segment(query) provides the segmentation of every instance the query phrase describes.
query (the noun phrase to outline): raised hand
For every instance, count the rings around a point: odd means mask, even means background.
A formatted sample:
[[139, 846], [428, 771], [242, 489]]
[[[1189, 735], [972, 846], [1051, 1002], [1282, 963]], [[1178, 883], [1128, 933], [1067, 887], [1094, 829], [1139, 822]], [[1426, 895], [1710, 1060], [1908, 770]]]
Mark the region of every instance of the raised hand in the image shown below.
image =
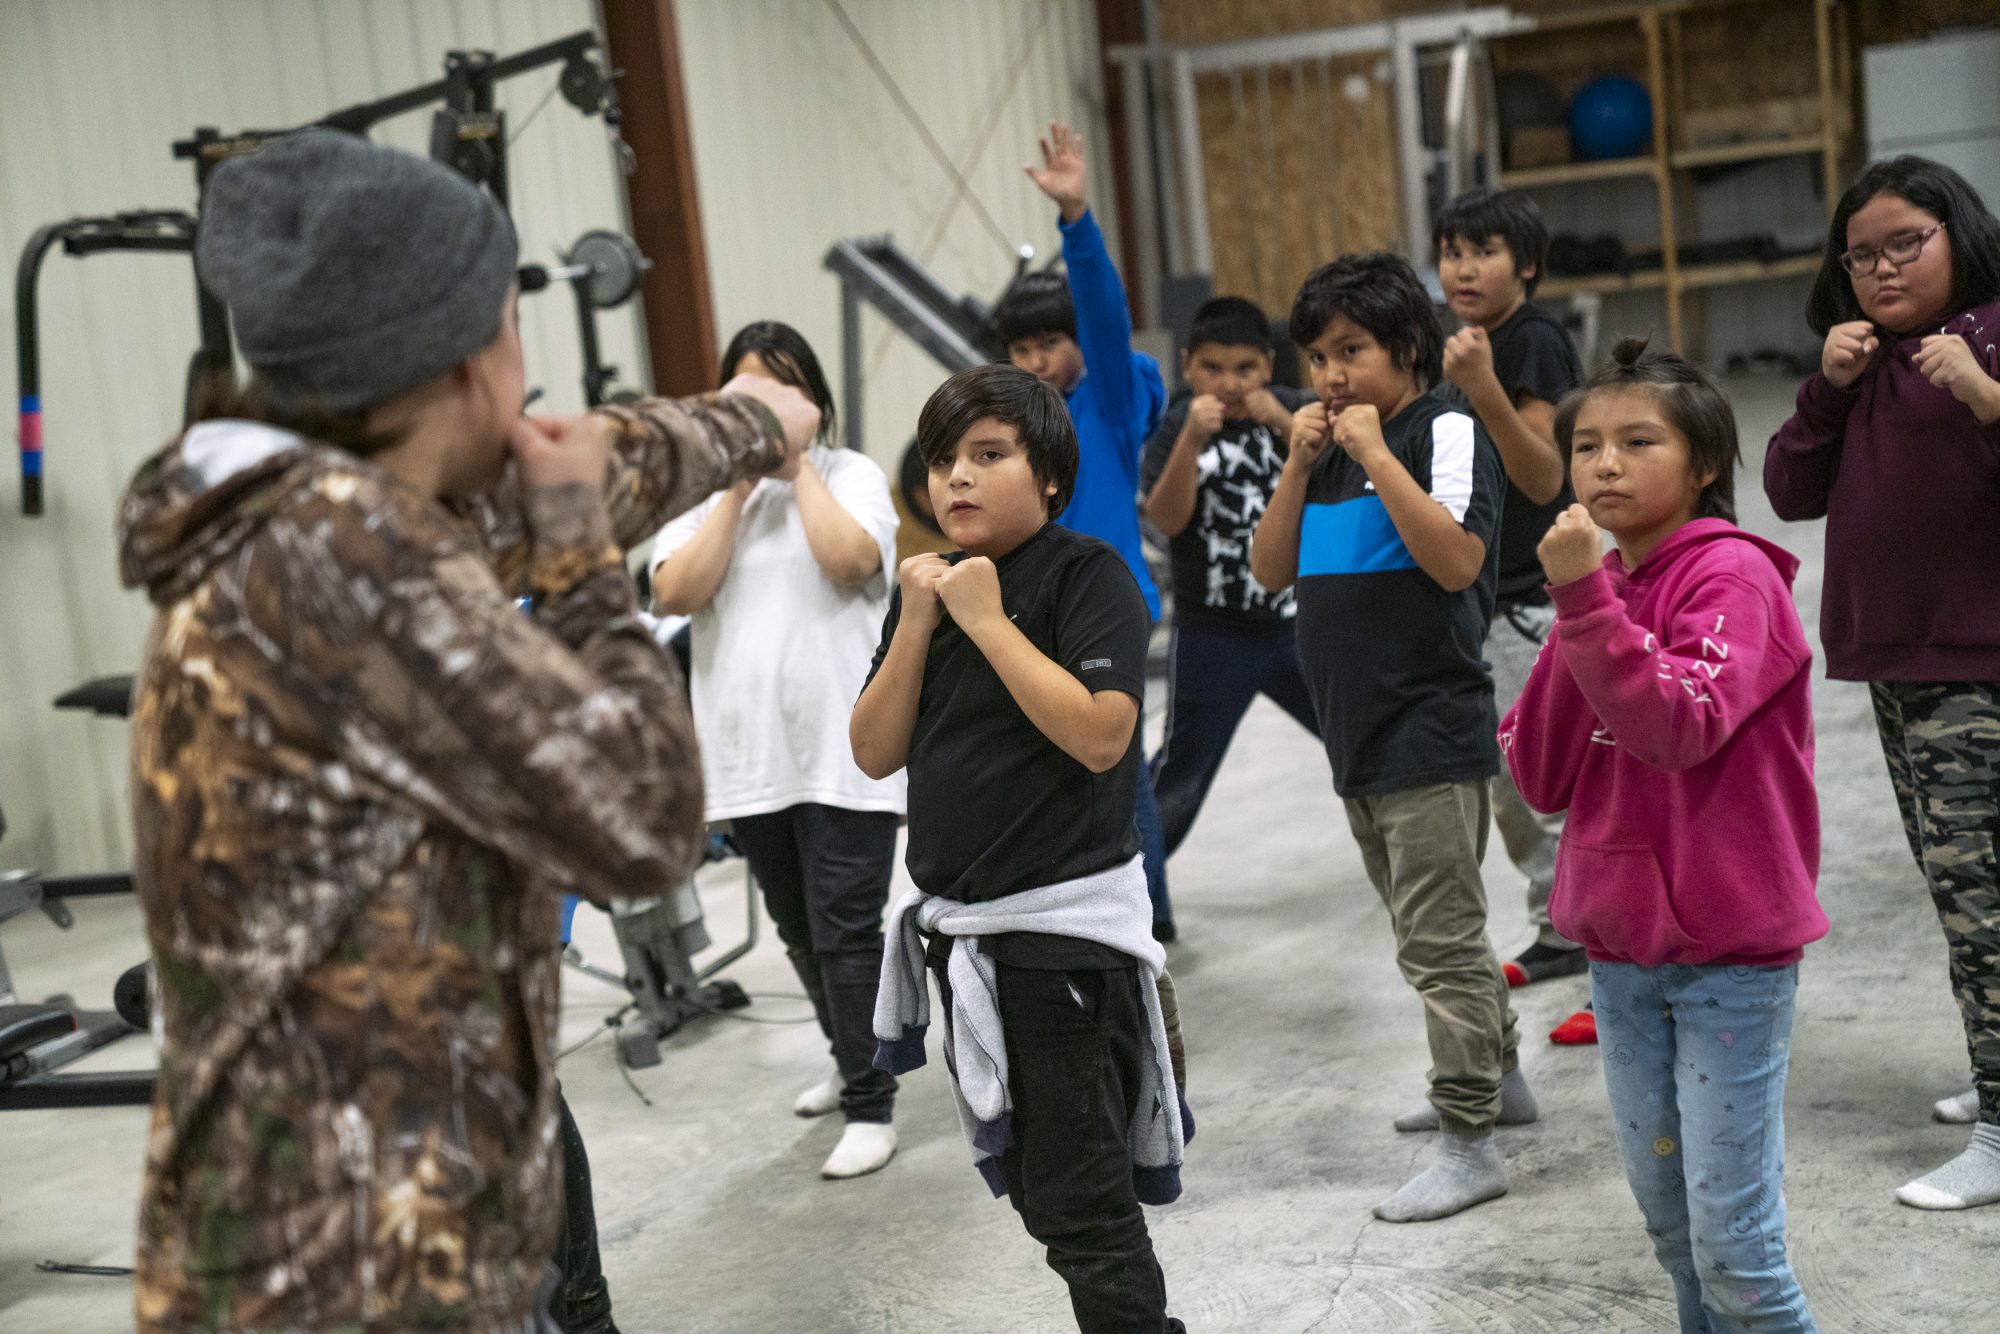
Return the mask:
[[1333, 419], [1331, 427], [1334, 440], [1358, 463], [1365, 463], [1369, 455], [1387, 448], [1382, 432], [1379, 411], [1374, 405], [1366, 403], [1354, 403], [1340, 411]]
[[1084, 141], [1080, 134], [1063, 121], [1052, 121], [1047, 135], [1038, 141], [1044, 165], [1039, 170], [1033, 164], [1024, 164], [1024, 170], [1045, 195], [1057, 203], [1064, 222], [1074, 223], [1086, 210], [1087, 174]]
[[972, 636], [983, 623], [1005, 616], [996, 566], [989, 558], [970, 557], [949, 567], [938, 579], [935, 586], [937, 595], [961, 630]]
[[522, 483], [531, 488], [584, 484], [602, 489], [607, 478], [611, 446], [619, 428], [618, 423], [601, 415], [587, 413], [571, 418], [550, 421], [547, 425], [525, 418], [516, 420], [509, 432], [508, 445], [519, 466]]
[[937, 585], [952, 566], [942, 556], [934, 553], [924, 553], [904, 559], [898, 567], [898, 582], [901, 594], [900, 623], [927, 631], [935, 628], [941, 619], [941, 605]]
[[1261, 386], [1247, 393], [1244, 400], [1244, 407], [1252, 419], [1272, 430], [1288, 434], [1291, 423], [1292, 414], [1269, 388]]
[[1293, 412], [1286, 466], [1310, 470], [1319, 460], [1331, 440], [1328, 411], [1324, 402], [1316, 400]]
[[1822, 376], [1836, 388], [1845, 389], [1852, 385], [1869, 366], [1879, 348], [1879, 340], [1870, 321], [1858, 320], [1839, 324], [1830, 329], [1824, 342], [1821, 367]]
[[786, 439], [787, 453], [772, 474], [785, 479], [796, 476], [803, 453], [817, 436], [822, 414], [817, 405], [801, 391], [788, 384], [763, 376], [739, 374], [720, 388], [722, 393], [743, 395], [755, 398], [766, 405], [778, 419]]
[[1538, 545], [1538, 558], [1551, 585], [1567, 584], [1586, 577], [1602, 565], [1603, 549], [1600, 530], [1581, 503], [1573, 503], [1560, 514]]
[[1932, 385], [1946, 389], [1961, 402], [1976, 408], [1991, 398], [1996, 388], [1995, 382], [1981, 367], [1968, 342], [1962, 336], [1935, 334], [1924, 338], [1912, 360]]
[[1197, 445], [1203, 445], [1220, 431], [1224, 420], [1223, 404], [1218, 396], [1207, 394], [1196, 396], [1190, 403], [1182, 433]]
[[1494, 377], [1492, 349], [1489, 336], [1484, 328], [1474, 325], [1459, 329], [1446, 340], [1443, 350], [1443, 373], [1446, 379], [1470, 398], [1476, 388]]

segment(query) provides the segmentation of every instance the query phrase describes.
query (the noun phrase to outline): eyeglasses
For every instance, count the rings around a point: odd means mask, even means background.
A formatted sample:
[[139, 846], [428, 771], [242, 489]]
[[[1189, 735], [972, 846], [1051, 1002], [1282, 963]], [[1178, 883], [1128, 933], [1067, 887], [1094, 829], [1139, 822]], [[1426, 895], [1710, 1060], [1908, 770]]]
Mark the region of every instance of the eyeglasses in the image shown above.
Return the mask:
[[1941, 222], [1921, 231], [1905, 231], [1891, 236], [1881, 248], [1863, 247], [1853, 248], [1839, 256], [1839, 262], [1853, 278], [1871, 277], [1876, 273], [1880, 259], [1886, 256], [1892, 265], [1899, 267], [1914, 261], [1930, 238], [1945, 227], [1945, 223]]

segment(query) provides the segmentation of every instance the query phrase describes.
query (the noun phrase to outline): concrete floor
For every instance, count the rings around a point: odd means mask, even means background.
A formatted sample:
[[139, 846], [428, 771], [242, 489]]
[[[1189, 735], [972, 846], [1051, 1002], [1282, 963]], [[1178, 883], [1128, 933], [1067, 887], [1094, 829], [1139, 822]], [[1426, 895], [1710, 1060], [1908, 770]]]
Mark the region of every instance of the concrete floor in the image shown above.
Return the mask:
[[[1594, 1049], [1553, 1048], [1542, 1035], [1586, 998], [1585, 978], [1517, 992], [1526, 1068], [1543, 1105], [1540, 1124], [1501, 1132], [1513, 1194], [1448, 1221], [1399, 1228], [1368, 1214], [1425, 1156], [1427, 1139], [1396, 1135], [1388, 1122], [1422, 1097], [1426, 1061], [1419, 1007], [1393, 968], [1389, 927], [1350, 844], [1318, 746], [1277, 710], [1260, 702], [1247, 720], [1196, 831], [1171, 868], [1183, 939], [1172, 953], [1189, 1042], [1191, 1101], [1201, 1122], [1180, 1204], [1150, 1213], [1175, 1310], [1197, 1334], [1474, 1331], [1607, 1333], [1674, 1329], [1669, 1283], [1653, 1260], [1615, 1157]], [[650, 1107], [626, 1088], [603, 1040], [566, 1059], [561, 1072], [593, 1158], [606, 1264], [623, 1330], [733, 1334], [1020, 1334], [1071, 1329], [1064, 1292], [1005, 1204], [990, 1199], [968, 1162], [938, 1060], [904, 1082], [898, 1159], [879, 1176], [834, 1185], [815, 1176], [839, 1126], [790, 1116], [792, 1095], [825, 1071], [824, 1049], [812, 1026], [709, 1019], [676, 1035], [661, 1066], [634, 1076]], [[1792, 1255], [1822, 1330], [1854, 1334], [2000, 1329], [2000, 1209], [1929, 1215], [1895, 1204], [1892, 1188], [1958, 1152], [1966, 1131], [1929, 1123], [1930, 1102], [1968, 1084], [1962, 1033], [1948, 994], [1940, 934], [1894, 816], [1863, 687], [1821, 682], [1817, 694], [1825, 848], [1822, 896], [1835, 930], [1806, 957], [1788, 1110]], [[143, 1113], [108, 1110], [0, 1117], [0, 1330], [96, 1333], [130, 1327], [125, 1280], [36, 1274], [37, 1260], [127, 1263]], [[25, 995], [68, 988], [98, 1004], [141, 947], [132, 904], [87, 903], [67, 935], [39, 920], [10, 923], [5, 942]], [[1745, 523], [1809, 559], [1797, 593], [1809, 629], [1817, 625], [1820, 539], [1815, 526], [1776, 525], [1758, 486], [1762, 443], [1789, 409], [1790, 385], [1749, 380], [1734, 386], [1750, 458], [1740, 480]], [[1505, 953], [1523, 942], [1523, 886], [1495, 841], [1486, 865], [1494, 941]], [[741, 932], [742, 871], [733, 863], [703, 877], [711, 928], [727, 944]], [[797, 988], [769, 931], [732, 975], [753, 992], [792, 994]], [[618, 1002], [613, 990], [579, 977], [567, 995], [566, 1035], [585, 1037]], [[594, 959], [615, 959], [604, 918], [585, 913], [579, 938]], [[770, 997], [744, 1013], [767, 1022], [806, 1016], [802, 1001]], [[142, 1058], [130, 1042], [95, 1059], [108, 1066]]]

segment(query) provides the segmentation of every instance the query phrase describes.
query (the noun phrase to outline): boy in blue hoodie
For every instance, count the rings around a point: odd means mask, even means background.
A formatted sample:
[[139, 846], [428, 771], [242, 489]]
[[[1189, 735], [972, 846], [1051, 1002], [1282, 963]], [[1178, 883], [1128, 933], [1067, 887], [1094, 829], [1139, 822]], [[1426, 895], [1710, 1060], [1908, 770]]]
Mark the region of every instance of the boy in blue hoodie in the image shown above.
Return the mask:
[[[1057, 522], [1111, 544], [1133, 574], [1154, 621], [1161, 615], [1159, 595], [1144, 558], [1138, 515], [1139, 469], [1143, 446], [1163, 414], [1167, 394], [1157, 362], [1132, 348], [1132, 325], [1123, 286], [1087, 200], [1087, 174], [1083, 137], [1059, 120], [1040, 143], [1044, 166], [1023, 168], [1039, 189], [1058, 205], [1066, 276], [1045, 272], [1023, 275], [1000, 300], [994, 314], [1011, 362], [1061, 393], [1077, 434], [1080, 462], [1073, 495]], [[1137, 786], [1137, 815], [1157, 938], [1171, 941], [1175, 933], [1165, 877], [1166, 852], [1151, 780], [1143, 773]]]

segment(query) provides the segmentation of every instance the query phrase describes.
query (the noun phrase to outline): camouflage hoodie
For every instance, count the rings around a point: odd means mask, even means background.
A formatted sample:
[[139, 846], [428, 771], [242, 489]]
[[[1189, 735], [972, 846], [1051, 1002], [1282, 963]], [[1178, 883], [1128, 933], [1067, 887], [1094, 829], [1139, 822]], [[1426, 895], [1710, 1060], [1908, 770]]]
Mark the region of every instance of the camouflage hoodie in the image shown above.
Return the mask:
[[[554, 1052], [558, 996], [557, 895], [664, 894], [693, 864], [703, 811], [697, 750], [675, 670], [641, 628], [621, 552], [716, 489], [776, 466], [784, 448], [775, 418], [749, 398], [712, 396], [607, 410], [623, 422], [605, 505], [581, 487], [523, 490], [513, 476], [453, 514], [354, 454], [247, 424], [206, 424], [262, 443], [225, 461], [175, 442], [139, 469], [119, 512], [123, 577], [157, 605], [132, 713], [135, 877], [159, 978], [155, 1022], [161, 1050], [140, 1213], [135, 1306], [141, 1330], [520, 1330], [554, 1246], [562, 1188], [555, 1151]], [[532, 589], [539, 609], [531, 619], [512, 600]]]

